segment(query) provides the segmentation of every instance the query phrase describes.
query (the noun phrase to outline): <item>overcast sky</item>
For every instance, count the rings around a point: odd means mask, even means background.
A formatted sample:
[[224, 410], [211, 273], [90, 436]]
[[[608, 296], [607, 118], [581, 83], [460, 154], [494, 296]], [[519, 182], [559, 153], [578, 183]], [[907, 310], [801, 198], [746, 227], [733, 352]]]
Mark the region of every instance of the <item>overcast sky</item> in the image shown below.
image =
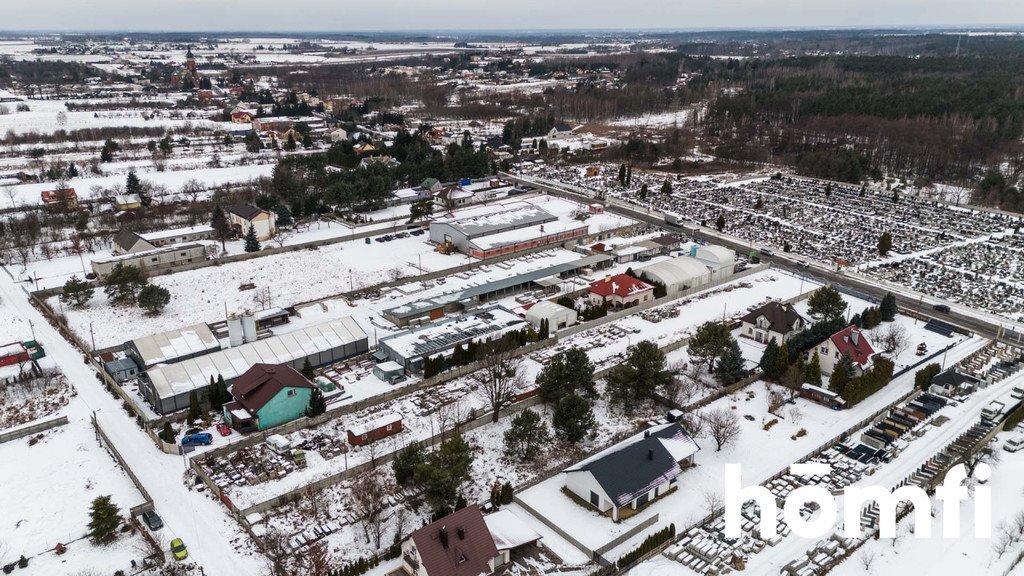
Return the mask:
[[0, 30], [175, 30], [332, 31], [489, 29], [504, 30], [661, 28], [665, 29], [801, 27], [1024, 25], [1024, 0], [291, 0], [3, 0], [5, 7], [0, 18]]

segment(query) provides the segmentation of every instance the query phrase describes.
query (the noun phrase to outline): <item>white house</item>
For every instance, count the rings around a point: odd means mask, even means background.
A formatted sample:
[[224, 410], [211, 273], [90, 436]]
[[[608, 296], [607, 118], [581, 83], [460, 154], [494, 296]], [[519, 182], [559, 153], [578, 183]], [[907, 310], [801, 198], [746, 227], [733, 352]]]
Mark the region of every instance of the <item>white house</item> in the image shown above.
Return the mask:
[[608, 514], [617, 523], [621, 509], [628, 508], [635, 510], [672, 490], [684, 469], [692, 465], [696, 453], [700, 448], [678, 423], [672, 423], [652, 427], [565, 470], [566, 489], [604, 514]]
[[871, 344], [864, 333], [855, 325], [850, 325], [817, 345], [813, 351], [818, 352], [820, 367], [823, 375], [830, 376], [844, 355], [849, 355], [853, 363], [855, 374], [859, 376], [869, 369], [875, 352]]
[[248, 233], [249, 227], [253, 227], [258, 240], [263, 241], [272, 238], [276, 232], [276, 216], [270, 212], [251, 205], [233, 205], [228, 208], [227, 213], [228, 220], [237, 235], [242, 236]]
[[791, 304], [783, 304], [773, 300], [750, 312], [742, 318], [741, 335], [761, 343], [766, 343], [774, 339], [776, 343], [781, 345], [789, 338], [806, 327], [806, 320], [794, 308]]

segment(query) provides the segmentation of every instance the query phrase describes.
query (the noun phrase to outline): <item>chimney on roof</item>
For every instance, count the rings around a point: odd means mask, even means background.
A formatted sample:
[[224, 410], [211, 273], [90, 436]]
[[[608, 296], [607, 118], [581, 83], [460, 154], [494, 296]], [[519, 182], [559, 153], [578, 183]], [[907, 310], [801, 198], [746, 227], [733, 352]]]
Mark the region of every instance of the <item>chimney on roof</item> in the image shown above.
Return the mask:
[[650, 436], [650, 431], [649, 429], [644, 431], [644, 438], [649, 438]]
[[858, 338], [859, 334], [856, 330], [852, 330], [850, 336], [850, 338], [854, 345], [858, 345]]
[[648, 458], [649, 460], [653, 460], [654, 458], [653, 449], [649, 449], [648, 452]]
[[439, 533], [439, 539], [443, 547], [443, 548], [447, 549], [449, 544], [448, 537], [448, 532], [446, 526], [441, 526]]
[[461, 540], [465, 540], [465, 530], [463, 526], [459, 526], [457, 529], [457, 534], [459, 539]]

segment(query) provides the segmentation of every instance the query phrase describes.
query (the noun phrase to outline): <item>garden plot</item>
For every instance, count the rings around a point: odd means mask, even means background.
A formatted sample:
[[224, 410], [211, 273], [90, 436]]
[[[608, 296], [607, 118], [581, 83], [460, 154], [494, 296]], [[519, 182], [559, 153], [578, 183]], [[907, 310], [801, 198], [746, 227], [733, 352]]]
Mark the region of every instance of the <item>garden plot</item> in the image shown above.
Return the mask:
[[[165, 110], [126, 110], [68, 111], [63, 100], [27, 100], [20, 103], [29, 105], [29, 111], [17, 111], [15, 103], [0, 104], [8, 108], [10, 114], [0, 114], [0, 133], [24, 134], [29, 133], [51, 134], [59, 130], [73, 131], [83, 129], [94, 129], [107, 127], [120, 128], [204, 128], [229, 131], [235, 127], [230, 124], [211, 120], [205, 115], [197, 115], [194, 111], [190, 111], [191, 116], [181, 114], [181, 111]], [[63, 122], [57, 119], [62, 112]]]
[[41, 418], [55, 414], [68, 404], [77, 393], [69, 384], [66, 377], [55, 367], [41, 368], [38, 372], [28, 368], [23, 372], [16, 366], [0, 367], [0, 431], [24, 425]]

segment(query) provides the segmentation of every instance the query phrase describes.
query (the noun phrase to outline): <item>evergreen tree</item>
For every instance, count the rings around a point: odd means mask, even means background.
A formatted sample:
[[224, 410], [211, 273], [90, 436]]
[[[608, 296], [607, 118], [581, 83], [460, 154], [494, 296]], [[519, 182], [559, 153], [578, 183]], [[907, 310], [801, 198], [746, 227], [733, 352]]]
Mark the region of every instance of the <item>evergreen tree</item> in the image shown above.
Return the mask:
[[308, 380], [313, 381], [315, 377], [315, 372], [313, 367], [309, 360], [308, 356], [304, 361], [301, 371], [302, 376]]
[[889, 322], [894, 321], [898, 310], [895, 296], [890, 291], [882, 298], [879, 309], [882, 321]]
[[930, 387], [932, 379], [942, 371], [941, 366], [936, 363], [931, 363], [926, 366], [915, 373], [915, 388], [919, 390], [926, 390]]
[[245, 252], [256, 252], [260, 250], [261, 246], [256, 236], [254, 226], [250, 225], [249, 229], [245, 236], [244, 243], [244, 248]]
[[88, 535], [92, 543], [102, 545], [108, 544], [116, 539], [118, 528], [121, 524], [122, 520], [119, 509], [112, 501], [110, 496], [98, 496], [93, 500], [90, 510], [90, 518]]
[[724, 354], [719, 358], [715, 372], [716, 379], [723, 385], [729, 385], [734, 383], [742, 377], [744, 366], [744, 360], [738, 342], [731, 338], [731, 341]]
[[139, 291], [138, 298], [138, 305], [152, 315], [159, 314], [166, 306], [170, 301], [171, 297], [170, 293], [167, 289], [157, 285], [152, 284], [148, 284]]
[[577, 443], [585, 438], [593, 436], [596, 430], [596, 420], [593, 413], [590, 401], [573, 393], [560, 399], [555, 408], [552, 418], [552, 424], [557, 438], [563, 442], [572, 443]]
[[165, 421], [162, 429], [158, 436], [163, 441], [169, 444], [176, 444], [176, 439], [174, 431], [170, 421]]
[[663, 184], [661, 188], [661, 194], [665, 196], [671, 195], [673, 191], [673, 188], [670, 180], [666, 179]]
[[103, 280], [105, 293], [112, 304], [135, 304], [139, 290], [146, 285], [146, 277], [142, 270], [136, 266], [117, 263], [113, 269]]
[[715, 226], [718, 232], [723, 232], [726, 224], [725, 215], [720, 213], [716, 221]]
[[638, 404], [650, 398], [657, 392], [667, 387], [671, 382], [672, 377], [665, 368], [665, 355], [653, 342], [644, 340], [630, 348], [626, 362], [616, 366], [611, 370], [606, 379], [608, 390], [612, 401], [621, 404], [626, 413], [631, 413]]
[[712, 321], [702, 324], [690, 339], [688, 346], [688, 351], [691, 357], [704, 361], [709, 371], [713, 370], [717, 359], [725, 352], [731, 338], [730, 329], [721, 323]]
[[219, 408], [233, 399], [227, 389], [226, 383], [223, 375], [219, 374], [217, 378], [216, 385], [217, 394], [220, 404], [217, 408]]
[[141, 181], [133, 170], [130, 170], [127, 176], [125, 188], [125, 192], [130, 195], [133, 194], [141, 196], [143, 194]]
[[188, 408], [186, 420], [189, 426], [191, 426], [202, 417], [202, 413], [198, 397], [196, 390], [191, 390], [189, 397], [189, 408]]
[[893, 241], [891, 233], [886, 231], [881, 234], [878, 243], [878, 251], [881, 256], [887, 256], [892, 248]]
[[760, 359], [759, 365], [763, 372], [766, 380], [773, 381], [777, 381], [781, 375], [777, 371], [777, 360], [779, 356], [779, 347], [773, 337], [767, 343]]
[[849, 355], [844, 354], [839, 362], [834, 368], [829, 380], [829, 388], [841, 396], [843, 395], [854, 374], [854, 369], [852, 360]]
[[508, 505], [513, 503], [514, 494], [513, 493], [513, 488], [510, 482], [506, 481], [502, 486], [501, 491], [501, 503], [504, 505]]
[[226, 250], [226, 240], [231, 234], [231, 226], [224, 211], [218, 203], [214, 208], [211, 220], [211, 226], [215, 235], [222, 243], [222, 250]]
[[468, 480], [473, 458], [471, 448], [461, 436], [456, 435], [443, 443], [426, 457], [425, 461], [415, 468], [415, 480], [423, 487], [425, 497], [435, 510], [454, 504], [462, 486]]
[[841, 295], [835, 287], [829, 285], [818, 289], [808, 299], [808, 311], [812, 316], [821, 317], [826, 320], [843, 316], [847, 306]]
[[505, 454], [523, 460], [532, 460], [540, 453], [542, 446], [550, 442], [550, 432], [539, 414], [527, 408], [512, 420], [510, 428], [504, 434]]
[[288, 151], [294, 151], [297, 147], [296, 142], [292, 133], [293, 132], [289, 132], [287, 138], [284, 149]]
[[803, 373], [803, 378], [804, 382], [817, 386], [821, 386], [821, 377], [822, 377], [819, 357], [818, 352], [815, 351], [812, 356], [810, 362], [806, 364]]
[[618, 179], [620, 186], [626, 186], [626, 168], [625, 164], [620, 164], [618, 175]]
[[416, 468], [426, 460], [426, 454], [422, 447], [418, 442], [414, 441], [397, 452], [392, 462], [392, 466], [396, 482], [400, 485], [406, 485], [413, 481], [415, 476]]
[[579, 394], [589, 398], [596, 398], [597, 394], [593, 380], [594, 366], [584, 350], [574, 346], [568, 350], [557, 353], [548, 360], [536, 378], [536, 382], [539, 388], [539, 395], [548, 402], [557, 402], [564, 397], [575, 394]]
[[310, 134], [308, 132], [302, 135], [302, 144], [304, 148], [309, 149], [313, 147], [314, 143]]
[[644, 183], [641, 187], [638, 195], [640, 200], [642, 201], [646, 200], [648, 193], [648, 187], [646, 183]]
[[779, 375], [780, 380], [788, 372], [790, 356], [788, 346], [785, 342], [779, 347], [779, 353], [776, 362], [775, 373], [776, 371]]
[[310, 418], [314, 418], [325, 413], [327, 406], [322, 392], [319, 387], [314, 386], [312, 389], [308, 405], [305, 411], [305, 415]]
[[62, 302], [69, 303], [76, 307], [82, 307], [94, 296], [94, 290], [90, 283], [86, 281], [79, 280], [77, 276], [73, 275], [69, 280], [65, 282], [60, 298]]

